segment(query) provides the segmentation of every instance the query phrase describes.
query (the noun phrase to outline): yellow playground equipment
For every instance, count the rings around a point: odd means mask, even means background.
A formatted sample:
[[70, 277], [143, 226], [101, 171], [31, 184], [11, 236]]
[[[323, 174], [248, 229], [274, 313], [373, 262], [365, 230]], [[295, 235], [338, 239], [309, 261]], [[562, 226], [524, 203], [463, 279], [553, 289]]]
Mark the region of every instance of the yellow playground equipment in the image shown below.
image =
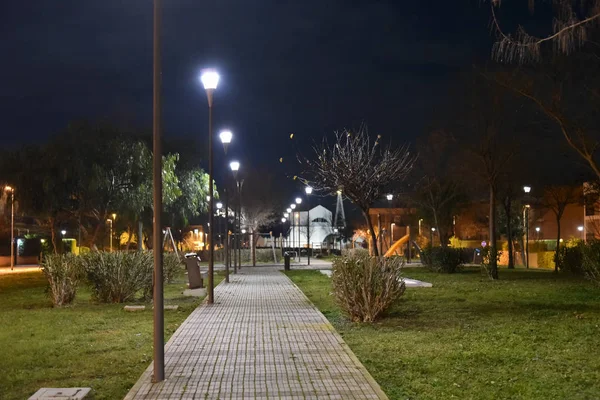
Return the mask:
[[384, 257], [388, 257], [393, 256], [397, 249], [404, 244], [408, 242], [410, 238], [410, 234], [407, 234], [398, 240], [388, 249], [384, 255]]

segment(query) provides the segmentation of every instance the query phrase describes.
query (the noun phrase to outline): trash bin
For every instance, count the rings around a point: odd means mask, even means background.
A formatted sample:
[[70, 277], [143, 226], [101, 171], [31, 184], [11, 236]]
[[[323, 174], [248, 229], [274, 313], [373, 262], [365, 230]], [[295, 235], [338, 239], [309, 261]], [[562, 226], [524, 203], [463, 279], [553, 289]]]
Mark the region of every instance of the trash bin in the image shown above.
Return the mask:
[[200, 272], [200, 268], [199, 264], [200, 258], [196, 253], [190, 253], [185, 255], [185, 264], [188, 275], [189, 289], [203, 288], [203, 281], [202, 276]]
[[289, 271], [290, 269], [290, 261], [291, 257], [289, 252], [285, 252], [284, 255], [284, 269], [285, 271]]

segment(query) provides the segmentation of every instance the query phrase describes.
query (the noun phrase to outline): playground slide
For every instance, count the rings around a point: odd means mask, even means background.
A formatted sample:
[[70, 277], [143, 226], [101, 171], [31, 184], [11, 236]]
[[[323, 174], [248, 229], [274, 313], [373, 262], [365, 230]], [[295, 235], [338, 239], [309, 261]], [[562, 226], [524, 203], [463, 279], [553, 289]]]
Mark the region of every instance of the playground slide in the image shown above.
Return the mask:
[[405, 235], [394, 243], [387, 251], [384, 255], [384, 257], [389, 257], [393, 255], [399, 247], [406, 243], [409, 239], [409, 235]]

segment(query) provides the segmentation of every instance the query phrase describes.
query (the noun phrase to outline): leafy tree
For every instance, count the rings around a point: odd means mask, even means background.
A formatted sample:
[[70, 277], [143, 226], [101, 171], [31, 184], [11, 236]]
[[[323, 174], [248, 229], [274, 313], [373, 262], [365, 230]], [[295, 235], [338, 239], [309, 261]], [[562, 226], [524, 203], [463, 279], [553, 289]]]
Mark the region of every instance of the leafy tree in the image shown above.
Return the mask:
[[[388, 192], [391, 187], [404, 181], [412, 169], [415, 161], [415, 156], [411, 155], [407, 146], [395, 147], [390, 144], [385, 146], [379, 144], [380, 136], [373, 142], [369, 137], [366, 127], [361, 127], [358, 131], [354, 132], [346, 130], [336, 133], [334, 141], [331, 145], [325, 138], [320, 146], [314, 146], [314, 158], [302, 158], [303, 163], [308, 167], [306, 172], [316, 189], [330, 195], [336, 195], [338, 190], [342, 190], [343, 194], [360, 209], [367, 223], [373, 244], [377, 242], [372, 222], [369, 216], [369, 210], [375, 202]], [[374, 245], [374, 255], [379, 256], [378, 248]]]

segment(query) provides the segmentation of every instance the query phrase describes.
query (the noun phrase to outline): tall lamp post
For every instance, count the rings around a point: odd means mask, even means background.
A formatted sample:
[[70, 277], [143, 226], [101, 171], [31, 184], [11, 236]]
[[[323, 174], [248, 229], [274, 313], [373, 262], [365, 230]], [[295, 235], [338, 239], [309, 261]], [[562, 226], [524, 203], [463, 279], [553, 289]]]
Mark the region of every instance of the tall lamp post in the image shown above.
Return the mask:
[[[229, 281], [229, 263], [230, 259], [229, 244], [229, 223], [228, 206], [227, 185], [225, 184], [223, 191], [225, 206], [225, 240], [224, 244], [225, 262], [225, 282], [228, 283]], [[225, 155], [227, 155], [227, 150], [228, 146], [231, 142], [232, 138], [232, 132], [228, 130], [222, 130], [219, 135], [224, 151]], [[227, 177], [225, 180], [227, 181]]]
[[[300, 215], [301, 215], [299, 210], [297, 213], [298, 221], [298, 261], [300, 261], [301, 245], [301, 237], [300, 228], [301, 224]], [[295, 203], [296, 203], [298, 207], [302, 202], [302, 198], [298, 197], [295, 198]]]
[[10, 186], [5, 186], [5, 191], [9, 192], [11, 197], [11, 239], [10, 243], [11, 253], [11, 270], [14, 270], [14, 188]]
[[313, 189], [310, 185], [305, 187], [305, 192], [307, 196], [307, 250], [307, 265], [310, 265], [311, 246], [310, 239], [310, 227], [311, 223], [310, 216], [310, 196], [312, 193]]
[[[391, 212], [393, 196], [393, 194], [389, 193], [391, 194], [387, 194], [386, 197], [388, 201], [388, 207], [390, 210], [390, 218], [393, 222], [393, 216]], [[388, 248], [392, 246], [392, 233], [390, 228], [389, 242], [389, 246]], [[390, 227], [391, 229], [391, 225], [390, 223]]]
[[212, 69], [203, 70], [200, 78], [207, 95], [209, 111], [208, 141], [209, 155], [209, 195], [211, 199], [209, 203], [209, 253], [208, 276], [208, 286], [207, 290], [208, 304], [214, 304], [214, 229], [214, 211], [212, 198], [214, 200], [213, 173], [212, 123], [213, 94], [217, 86], [220, 78], [218, 73]]
[[[525, 235], [526, 236], [525, 243], [526, 266], [526, 268], [529, 268], [529, 215], [530, 205], [526, 203], [524, 210]], [[531, 186], [524, 186], [523, 190], [527, 197], [531, 190]]]
[[[233, 246], [234, 260], [234, 273], [237, 273], [237, 267], [236, 248], [236, 243], [239, 242], [239, 234], [238, 229], [236, 229], [237, 222], [238, 216], [238, 210], [236, 205], [234, 208], [234, 216], [233, 239]], [[238, 172], [241, 164], [237, 161], [232, 161], [229, 165], [233, 175], [236, 182], [236, 186], [238, 189], [238, 201], [239, 199], [239, 184], [237, 180]]]
[[113, 251], [112, 246], [112, 240], [113, 224], [113, 220], [109, 218], [107, 221], [109, 225], [109, 251], [111, 252]]

